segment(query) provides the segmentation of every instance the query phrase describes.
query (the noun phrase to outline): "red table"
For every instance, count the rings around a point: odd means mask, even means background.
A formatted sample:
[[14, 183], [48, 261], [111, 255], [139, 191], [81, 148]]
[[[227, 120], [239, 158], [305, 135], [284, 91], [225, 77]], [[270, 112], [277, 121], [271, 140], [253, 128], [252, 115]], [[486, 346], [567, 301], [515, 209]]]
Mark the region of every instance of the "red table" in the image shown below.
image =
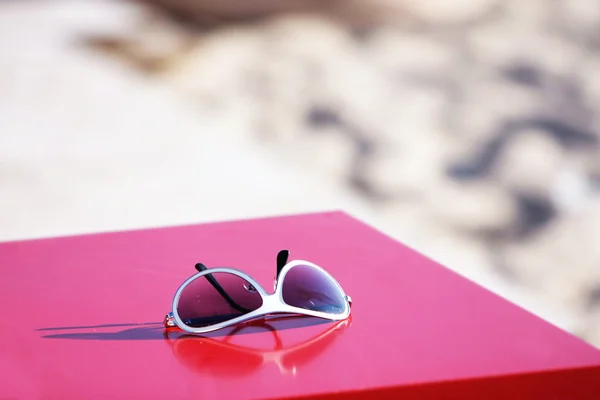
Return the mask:
[[[139, 399], [350, 398], [443, 398], [501, 399], [534, 398], [600, 398], [600, 354], [598, 350], [343, 213], [336, 212], [177, 227], [0, 243], [0, 302], [4, 311], [0, 334], [0, 399]], [[233, 328], [201, 338], [185, 336], [177, 329], [164, 330], [162, 322], [178, 286], [193, 273], [197, 261], [210, 266], [228, 266], [245, 270], [267, 288], [272, 288], [277, 251], [289, 248], [291, 257], [318, 263], [333, 274], [353, 300], [352, 320], [340, 323], [297, 318], [252, 323], [231, 335]]]

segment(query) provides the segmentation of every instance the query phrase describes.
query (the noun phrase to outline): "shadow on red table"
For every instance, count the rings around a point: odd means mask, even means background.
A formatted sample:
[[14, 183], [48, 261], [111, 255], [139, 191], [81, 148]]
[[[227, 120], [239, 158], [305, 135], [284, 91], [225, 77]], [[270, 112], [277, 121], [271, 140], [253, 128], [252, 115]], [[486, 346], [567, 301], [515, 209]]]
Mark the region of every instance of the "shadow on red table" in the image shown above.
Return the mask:
[[164, 340], [170, 347], [174, 355], [181, 364], [198, 373], [216, 376], [239, 376], [249, 374], [269, 363], [276, 365], [282, 374], [295, 374], [298, 368], [316, 358], [339, 337], [351, 325], [351, 318], [333, 323], [327, 320], [312, 317], [284, 316], [272, 316], [200, 335], [189, 334], [177, 328], [165, 328], [162, 322], [157, 322], [40, 328], [36, 331], [43, 332], [42, 338], [48, 339], [110, 341]]

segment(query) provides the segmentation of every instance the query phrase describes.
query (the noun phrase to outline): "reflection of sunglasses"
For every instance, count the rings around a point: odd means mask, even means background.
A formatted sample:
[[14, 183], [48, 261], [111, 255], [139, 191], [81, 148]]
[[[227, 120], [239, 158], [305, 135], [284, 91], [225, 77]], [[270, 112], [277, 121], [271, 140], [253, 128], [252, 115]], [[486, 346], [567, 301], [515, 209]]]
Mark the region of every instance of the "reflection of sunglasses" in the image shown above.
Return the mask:
[[237, 327], [222, 340], [185, 334], [171, 339], [167, 330], [165, 337], [170, 345], [177, 359], [190, 369], [210, 375], [237, 376], [249, 374], [256, 370], [266, 363], [275, 363], [282, 374], [290, 373], [295, 374], [298, 368], [314, 359], [340, 335], [349, 324], [350, 319], [339, 322], [318, 335], [303, 342], [289, 347], [284, 346], [280, 337], [275, 323], [280, 322], [281, 318], [274, 323], [261, 321], [260, 325], [253, 323], [252, 328], [264, 329], [272, 332], [275, 342], [275, 348], [271, 350], [257, 349], [230, 343], [231, 338], [240, 331], [249, 327], [248, 325]]
[[250, 276], [236, 269], [220, 267], [209, 269], [202, 264], [196, 264], [196, 268], [199, 272], [188, 279], [180, 286], [175, 294], [172, 305], [172, 312], [165, 317], [164, 326], [169, 327], [177, 326], [188, 333], [205, 333], [258, 317], [274, 314], [297, 314], [333, 320], [343, 320], [349, 317], [351, 301], [337, 281], [322, 268], [310, 262], [298, 260], [288, 262], [288, 250], [278, 252], [274, 294], [269, 294]]

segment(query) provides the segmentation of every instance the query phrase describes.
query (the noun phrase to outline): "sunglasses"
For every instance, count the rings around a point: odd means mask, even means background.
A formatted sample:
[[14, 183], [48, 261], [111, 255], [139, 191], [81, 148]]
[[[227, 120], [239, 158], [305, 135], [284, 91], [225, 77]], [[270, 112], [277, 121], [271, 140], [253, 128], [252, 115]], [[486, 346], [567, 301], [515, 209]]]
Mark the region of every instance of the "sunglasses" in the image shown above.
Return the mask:
[[164, 322], [165, 327], [177, 327], [189, 333], [204, 333], [213, 331], [256, 318], [277, 314], [293, 314], [327, 319], [335, 321], [346, 319], [350, 314], [351, 299], [344, 292], [341, 286], [329, 273], [319, 266], [308, 261], [296, 260], [288, 262], [289, 251], [283, 250], [277, 254], [277, 268], [274, 283], [274, 294], [269, 294], [250, 276], [236, 269], [223, 267], [209, 268], [200, 263], [194, 265], [198, 272], [186, 280], [176, 291], [172, 305], [172, 311], [166, 315]]

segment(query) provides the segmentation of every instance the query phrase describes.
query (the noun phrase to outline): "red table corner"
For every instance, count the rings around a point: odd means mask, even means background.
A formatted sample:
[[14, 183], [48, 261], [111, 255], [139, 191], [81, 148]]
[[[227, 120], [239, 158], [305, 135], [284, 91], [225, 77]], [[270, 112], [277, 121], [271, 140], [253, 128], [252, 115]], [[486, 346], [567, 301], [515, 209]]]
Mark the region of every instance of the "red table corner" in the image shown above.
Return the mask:
[[[600, 399], [600, 351], [590, 345], [466, 279], [341, 211], [320, 213], [0, 243], [0, 302], [5, 312], [0, 333], [0, 399], [245, 399], [284, 399], [301, 398], [324, 399], [378, 398], [429, 399], [501, 399]], [[291, 259], [304, 259], [320, 265], [333, 274], [353, 300], [351, 320], [339, 323], [301, 317], [257, 322], [200, 337], [191, 337], [176, 329], [163, 329], [162, 322], [178, 286], [193, 273], [197, 261], [210, 266], [229, 266], [246, 271], [267, 288], [271, 288], [277, 251], [289, 248]]]

